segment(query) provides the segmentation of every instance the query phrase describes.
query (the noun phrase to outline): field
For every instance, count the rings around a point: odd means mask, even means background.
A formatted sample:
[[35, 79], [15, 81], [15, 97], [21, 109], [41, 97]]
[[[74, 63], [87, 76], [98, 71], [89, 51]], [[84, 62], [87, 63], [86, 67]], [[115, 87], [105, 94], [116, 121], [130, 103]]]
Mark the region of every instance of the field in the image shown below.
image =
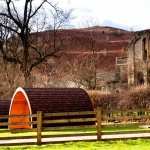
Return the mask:
[[70, 142], [59, 144], [53, 144], [38, 146], [20, 146], [4, 147], [0, 147], [0, 150], [40, 150], [38, 149], [43, 150], [150, 150], [150, 140], [139, 139], [137, 140], [132, 140], [116, 141], [112, 141], [88, 142]]

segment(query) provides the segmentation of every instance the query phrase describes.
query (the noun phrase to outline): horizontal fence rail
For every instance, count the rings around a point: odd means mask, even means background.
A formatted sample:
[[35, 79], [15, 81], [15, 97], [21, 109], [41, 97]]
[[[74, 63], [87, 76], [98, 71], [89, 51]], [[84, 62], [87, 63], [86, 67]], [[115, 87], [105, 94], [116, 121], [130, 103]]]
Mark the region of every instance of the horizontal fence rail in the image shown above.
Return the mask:
[[[142, 109], [138, 110], [130, 110], [120, 111], [108, 110], [104, 111], [100, 108], [99, 107], [94, 111], [73, 112], [53, 113], [44, 113], [40, 111], [37, 112], [37, 114], [27, 115], [0, 115], [0, 128], [4, 127], [17, 126], [15, 127], [22, 125], [27, 125], [31, 126], [31, 128], [25, 129], [12, 129], [8, 130], [13, 133], [31, 132], [35, 132], [37, 133], [33, 136], [34, 135], [28, 136], [24, 136], [5, 137], [0, 137], [0, 140], [12, 139], [31, 138], [36, 138], [37, 144], [40, 145], [42, 144], [42, 138], [49, 137], [48, 135], [42, 135], [42, 132], [57, 130], [62, 131], [67, 127], [65, 126], [73, 128], [80, 127], [86, 128], [84, 127], [94, 127], [97, 131], [93, 133], [85, 133], [85, 135], [88, 134], [88, 135], [97, 134], [97, 140], [101, 140], [102, 136], [102, 135], [113, 134], [130, 133], [130, 134], [139, 132], [140, 133], [149, 133], [149, 131], [123, 131], [107, 132], [103, 132], [102, 129], [105, 126], [109, 125], [132, 124], [137, 124], [139, 125], [144, 124], [148, 124], [149, 126], [150, 120], [150, 110], [146, 110]], [[25, 118], [29, 118], [30, 122], [9, 122], [10, 117], [11, 119], [16, 118], [21, 119]], [[6, 129], [1, 129], [0, 132], [7, 131]], [[58, 136], [69, 136], [72, 134], [68, 135], [62, 135], [64, 134]], [[52, 137], [56, 135], [51, 135], [51, 138]], [[84, 133], [80, 134], [84, 136]]]

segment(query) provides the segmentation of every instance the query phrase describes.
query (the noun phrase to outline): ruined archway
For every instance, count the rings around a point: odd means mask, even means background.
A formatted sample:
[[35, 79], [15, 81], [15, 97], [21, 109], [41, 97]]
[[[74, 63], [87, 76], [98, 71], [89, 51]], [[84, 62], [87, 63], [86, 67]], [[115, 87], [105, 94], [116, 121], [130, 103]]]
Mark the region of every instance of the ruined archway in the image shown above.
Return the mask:
[[138, 72], [137, 75], [137, 85], [143, 85], [144, 83], [144, 76], [143, 72]]

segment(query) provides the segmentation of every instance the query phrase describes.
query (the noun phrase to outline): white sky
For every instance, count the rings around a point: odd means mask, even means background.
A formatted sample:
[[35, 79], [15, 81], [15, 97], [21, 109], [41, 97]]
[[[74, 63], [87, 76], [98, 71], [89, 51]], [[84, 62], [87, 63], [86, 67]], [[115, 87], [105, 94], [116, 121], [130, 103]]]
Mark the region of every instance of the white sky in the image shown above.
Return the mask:
[[66, 9], [70, 8], [74, 9], [73, 14], [72, 14], [74, 18], [71, 23], [74, 27], [82, 27], [90, 25], [109, 25], [117, 27], [121, 27], [127, 29], [139, 30], [143, 29], [150, 28], [150, 0], [59, 0], [59, 2], [60, 6]]
[[[73, 9], [71, 25], [71, 27], [76, 28], [81, 27], [85, 27], [97, 25], [110, 26], [118, 27], [130, 30], [135, 30], [150, 29], [150, 0], [51, 0], [53, 3], [53, 1], [58, 2], [59, 6], [65, 9]], [[24, 0], [17, 0], [18, 3], [19, 1], [19, 8], [24, 2]], [[37, 4], [42, 0], [35, 0], [34, 3]], [[0, 0], [0, 5], [2, 1], [3, 0]]]

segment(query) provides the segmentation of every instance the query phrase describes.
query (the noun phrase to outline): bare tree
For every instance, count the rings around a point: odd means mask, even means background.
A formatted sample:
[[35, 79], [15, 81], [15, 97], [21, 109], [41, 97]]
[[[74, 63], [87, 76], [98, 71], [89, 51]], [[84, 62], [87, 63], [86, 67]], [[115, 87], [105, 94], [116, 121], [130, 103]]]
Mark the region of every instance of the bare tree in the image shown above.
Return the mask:
[[96, 41], [94, 39], [94, 35], [93, 31], [90, 31], [90, 35], [87, 41], [88, 41], [89, 47], [89, 51], [88, 51], [84, 54], [81, 52], [77, 58], [72, 61], [73, 60], [68, 61], [68, 66], [70, 69], [70, 75], [72, 76], [72, 80], [79, 86], [86, 87], [84, 88], [91, 89], [96, 89], [97, 87], [97, 63], [98, 59], [96, 49]]
[[0, 67], [1, 65], [0, 70], [0, 97], [4, 99], [9, 99], [11, 98], [14, 91], [18, 86], [23, 85], [23, 76], [20, 70], [19, 69], [19, 65], [14, 64], [6, 62], [3, 62], [3, 60], [0, 60]]
[[95, 64], [93, 62], [93, 55], [91, 54], [85, 54], [87, 55], [82, 55], [77, 58], [78, 59], [71, 64], [70, 62], [71, 73], [70, 73], [72, 77], [72, 79], [79, 87], [83, 87], [87, 89], [96, 89], [97, 85], [96, 84], [95, 67]]
[[75, 86], [76, 87], [83, 87], [89, 89], [96, 89], [98, 85], [97, 80], [97, 63], [98, 59], [96, 51], [96, 47], [93, 32], [89, 32], [90, 35], [87, 41], [89, 49], [90, 50], [85, 53], [81, 53], [77, 54], [76, 53], [72, 55], [72, 53], [64, 53], [64, 55], [62, 57], [63, 60], [58, 60], [60, 61], [56, 63], [54, 68], [53, 70], [45, 71], [42, 72], [46, 72], [47, 76], [52, 77], [53, 77], [53, 83], [55, 80], [55, 84], [58, 80], [57, 86], [60, 82], [62, 87], [62, 84], [65, 88], [67, 86], [71, 87]]
[[98, 59], [97, 61], [97, 55], [95, 49], [95, 44], [93, 32], [91, 32], [90, 40], [91, 46], [92, 55], [91, 58], [93, 60], [91, 60], [93, 63], [93, 69], [92, 67], [93, 73], [93, 79], [94, 81], [92, 89], [95, 90], [97, 87], [97, 63]]
[[[6, 30], [13, 32], [13, 35], [15, 35], [15, 41], [16, 39], [19, 41], [19, 45], [18, 49], [12, 51], [6, 47], [0, 50], [1, 53], [6, 61], [15, 63], [20, 65], [20, 68], [24, 76], [25, 82], [25, 86], [29, 86], [30, 84], [30, 76], [32, 69], [44, 61], [48, 58], [55, 55], [58, 50], [55, 46], [51, 47], [40, 47], [42, 46], [37, 47], [33, 40], [35, 36], [32, 32], [36, 27], [37, 21], [36, 24], [34, 19], [39, 15], [39, 14], [42, 8], [42, 7], [46, 6], [49, 7], [49, 11], [51, 11], [55, 12], [55, 21], [57, 17], [58, 18], [58, 22], [57, 23], [58, 27], [65, 22], [68, 21], [69, 15], [70, 17], [70, 12], [65, 12], [57, 7], [57, 5], [47, 0], [41, 0], [40, 4], [36, 5], [36, 8], [34, 0], [25, 0], [24, 2], [23, 11], [21, 12], [17, 9], [16, 2], [15, 0], [4, 0], [3, 2], [4, 6], [4, 10], [0, 12], [0, 17], [6, 18], [9, 22], [12, 22], [13, 26], [10, 24], [12, 23], [6, 24], [2, 21], [4, 20], [0, 20], [0, 27]], [[43, 17], [44, 21], [43, 20], [43, 24], [45, 24], [45, 17]], [[13, 37], [9, 36], [9, 40]]]

